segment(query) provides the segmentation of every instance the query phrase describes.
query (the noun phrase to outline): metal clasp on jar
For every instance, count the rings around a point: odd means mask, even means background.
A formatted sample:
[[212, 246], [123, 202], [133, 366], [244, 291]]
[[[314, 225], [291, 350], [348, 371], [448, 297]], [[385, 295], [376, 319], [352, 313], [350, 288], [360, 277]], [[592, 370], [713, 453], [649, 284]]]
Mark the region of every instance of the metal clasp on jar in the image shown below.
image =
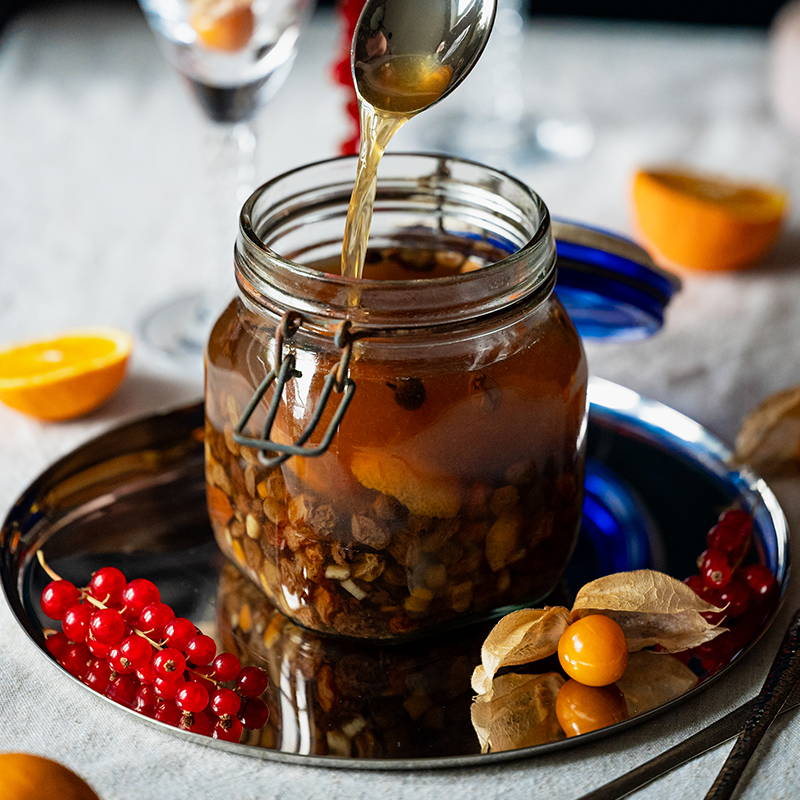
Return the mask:
[[[240, 445], [259, 449], [259, 459], [268, 467], [277, 466], [293, 456], [315, 457], [324, 453], [329, 447], [355, 392], [356, 384], [349, 376], [349, 365], [354, 341], [364, 336], [365, 332], [352, 332], [350, 320], [344, 320], [337, 327], [334, 339], [335, 344], [342, 352], [339, 363], [326, 375], [318, 403], [305, 429], [292, 444], [282, 444], [271, 439], [272, 431], [285, 386], [295, 377], [301, 374], [295, 369], [296, 359], [292, 353], [283, 354], [284, 343], [296, 334], [304, 320], [301, 314], [288, 310], [282, 317], [275, 334], [274, 366], [259, 385], [247, 405], [233, 432], [234, 441]], [[274, 392], [268, 407], [261, 437], [252, 437], [242, 433], [266, 393], [274, 383]], [[305, 443], [311, 438], [320, 422], [331, 396], [334, 391], [342, 397], [320, 442], [316, 446], [304, 447]]]

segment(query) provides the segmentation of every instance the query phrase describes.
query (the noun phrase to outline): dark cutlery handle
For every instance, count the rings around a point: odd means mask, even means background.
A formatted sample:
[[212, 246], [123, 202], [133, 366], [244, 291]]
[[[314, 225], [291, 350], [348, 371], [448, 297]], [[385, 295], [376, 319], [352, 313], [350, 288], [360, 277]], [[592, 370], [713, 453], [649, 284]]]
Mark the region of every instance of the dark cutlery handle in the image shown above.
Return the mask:
[[753, 699], [735, 709], [720, 719], [669, 749], [613, 780], [582, 796], [577, 800], [619, 800], [639, 789], [656, 779], [737, 735], [748, 718], [754, 707], [755, 700]]
[[800, 678], [800, 608], [793, 616], [762, 688], [755, 700], [753, 711], [745, 723], [737, 740], [704, 800], [728, 800], [733, 794], [750, 759], [765, 733], [780, 711], [791, 690]]

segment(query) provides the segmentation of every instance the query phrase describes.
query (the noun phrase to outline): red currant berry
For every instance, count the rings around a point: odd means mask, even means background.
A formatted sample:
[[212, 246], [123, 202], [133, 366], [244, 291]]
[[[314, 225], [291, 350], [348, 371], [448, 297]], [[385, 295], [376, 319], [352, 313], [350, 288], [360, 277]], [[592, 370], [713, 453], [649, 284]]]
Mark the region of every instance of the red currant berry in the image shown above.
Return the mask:
[[158, 676], [151, 663], [136, 670], [137, 679], [143, 684], [153, 684], [155, 680]]
[[170, 607], [164, 603], [159, 602], [147, 605], [141, 612], [138, 619], [138, 629], [142, 632], [146, 634], [152, 639], [159, 641], [164, 637], [164, 627], [168, 622], [174, 618], [174, 613]]
[[268, 685], [268, 676], [261, 668], [250, 666], [242, 669], [237, 679], [236, 686], [236, 690], [242, 697], [251, 698], [259, 697], [266, 689]]
[[72, 642], [79, 643], [85, 642], [87, 638], [89, 630], [89, 621], [93, 612], [92, 606], [83, 603], [79, 603], [70, 607], [64, 615], [62, 622], [62, 629], [64, 633]]
[[160, 601], [160, 593], [157, 587], [151, 581], [144, 579], [136, 579], [129, 582], [125, 587], [122, 593], [122, 601], [124, 605], [124, 614], [131, 619], [137, 619], [144, 607], [152, 603], [156, 603]]
[[117, 674], [124, 675], [130, 674], [134, 672], [134, 666], [130, 661], [121, 654], [119, 647], [111, 647], [107, 659], [110, 666]]
[[239, 659], [235, 654], [225, 652], [216, 656], [211, 664], [213, 677], [220, 682], [228, 682], [236, 679], [241, 669], [241, 664]]
[[129, 661], [136, 671], [150, 665], [151, 660], [153, 656], [153, 647], [142, 637], [135, 634], [124, 639], [119, 647], [119, 651], [122, 656]]
[[175, 703], [170, 700], [168, 701], [163, 701], [157, 704], [155, 712], [153, 716], [157, 720], [176, 727], [180, 724], [181, 714]]
[[210, 664], [216, 653], [216, 644], [212, 638], [199, 633], [187, 642], [185, 650], [188, 660], [193, 664], [203, 666]]
[[207, 691], [211, 694], [216, 690], [216, 686], [214, 682], [207, 677], [212, 673], [212, 669], [210, 665], [193, 667], [191, 680], [196, 682], [205, 687]]
[[207, 707], [209, 700], [209, 695], [205, 687], [195, 682], [187, 682], [182, 685], [176, 693], [175, 698], [176, 705], [183, 711], [195, 713], [202, 711]]
[[241, 697], [229, 689], [225, 688], [219, 688], [213, 694], [210, 701], [210, 708], [213, 714], [218, 717], [229, 716], [235, 716], [238, 712], [241, 706]]
[[88, 686], [101, 694], [105, 693], [111, 679], [111, 668], [105, 660], [101, 659], [96, 659], [90, 662], [88, 669], [82, 681]]
[[70, 643], [66, 636], [61, 632], [55, 632], [49, 635], [48, 635], [45, 641], [46, 647], [49, 653], [58, 660], [63, 654]]
[[702, 577], [707, 586], [714, 589], [719, 589], [723, 588], [730, 582], [732, 575], [732, 569], [724, 553], [718, 550], [709, 548], [701, 554], [699, 561], [699, 570]]
[[173, 700], [177, 692], [184, 683], [183, 677], [179, 674], [166, 677], [159, 675], [155, 678], [153, 685], [158, 695], [166, 700]]
[[111, 646], [107, 644], [99, 642], [90, 636], [86, 639], [86, 644], [91, 654], [98, 658], [107, 658], [110, 650]]
[[753, 593], [759, 598], [761, 598], [771, 593], [775, 589], [777, 582], [775, 577], [769, 568], [762, 564], [752, 564], [744, 568], [741, 573], [743, 579]]
[[269, 718], [269, 709], [263, 701], [257, 698], [251, 698], [244, 701], [238, 715], [239, 719], [247, 729], [256, 730], [263, 728]]
[[729, 562], [737, 565], [746, 554], [750, 547], [752, 530], [752, 519], [749, 514], [739, 509], [732, 509], [720, 515], [720, 520], [709, 532], [707, 536], [708, 547], [724, 552], [728, 557]]
[[90, 594], [97, 599], [107, 605], [119, 607], [122, 603], [122, 594], [127, 582], [123, 573], [115, 567], [104, 567], [93, 573], [88, 589]]
[[93, 638], [99, 642], [113, 646], [119, 644], [126, 635], [126, 626], [124, 621], [120, 614], [117, 610], [109, 608], [95, 610], [92, 614], [89, 623], [90, 630]]
[[184, 651], [188, 642], [198, 633], [198, 629], [190, 620], [183, 618], [174, 618], [165, 625], [164, 630], [164, 637], [166, 644], [179, 650]]
[[227, 718], [229, 719], [219, 720], [215, 725], [212, 732], [212, 738], [233, 742], [239, 742], [243, 731], [243, 725], [237, 718]]
[[707, 588], [703, 580], [700, 575], [691, 575], [684, 580], [684, 583], [697, 595], [702, 598]]
[[70, 644], [64, 651], [60, 660], [61, 665], [71, 674], [76, 677], [82, 678], [86, 674], [91, 657], [87, 647], [82, 644]]
[[193, 712], [183, 712], [179, 725], [183, 729], [206, 736], [211, 736], [215, 722], [214, 718], [203, 712], [191, 713]]
[[157, 675], [164, 677], [182, 676], [186, 666], [186, 661], [182, 653], [174, 648], [165, 648], [157, 653], [153, 658], [152, 665]]
[[80, 598], [80, 593], [73, 583], [65, 580], [57, 580], [49, 582], [40, 595], [40, 605], [43, 612], [51, 619], [62, 620], [67, 610], [78, 602]]
[[748, 586], [738, 578], [734, 577], [728, 585], [720, 591], [720, 603], [725, 609], [726, 615], [732, 618], [736, 618], [740, 617], [749, 609], [751, 596]]
[[138, 681], [131, 675], [120, 675], [111, 681], [108, 686], [105, 693], [107, 697], [127, 707], [133, 707], [139, 687]]
[[149, 685], [140, 685], [135, 696], [133, 706], [136, 711], [150, 717], [154, 716], [157, 705], [158, 697], [153, 686]]

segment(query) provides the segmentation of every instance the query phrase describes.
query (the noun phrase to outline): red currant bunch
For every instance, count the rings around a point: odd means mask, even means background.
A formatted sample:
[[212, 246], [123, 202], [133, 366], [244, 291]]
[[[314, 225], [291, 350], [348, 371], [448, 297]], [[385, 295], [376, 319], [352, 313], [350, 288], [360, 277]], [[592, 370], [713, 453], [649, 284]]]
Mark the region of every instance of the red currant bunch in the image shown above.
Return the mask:
[[777, 584], [775, 577], [769, 568], [760, 563], [744, 564], [752, 548], [753, 517], [742, 508], [728, 508], [723, 511], [707, 535], [707, 548], [698, 559], [698, 574], [690, 576], [685, 582], [700, 598], [723, 610], [702, 614], [712, 624], [724, 623], [728, 630], [712, 640], [689, 651], [686, 656], [695, 656], [707, 672], [714, 672], [729, 662], [731, 657], [751, 640], [765, 619], [768, 608], [764, 601], [772, 597]]
[[185, 618], [176, 617], [172, 608], [161, 600], [159, 589], [150, 581], [140, 578], [128, 581], [119, 569], [106, 566], [93, 574], [86, 588], [80, 588], [54, 574], [39, 555], [41, 564], [53, 579], [42, 592], [39, 605], [49, 618], [61, 621], [61, 631], [48, 631], [46, 648], [67, 671], [94, 689], [119, 703], [167, 724], [224, 740], [239, 742], [245, 729], [260, 729], [268, 722], [269, 712], [261, 697], [269, 685], [267, 674], [257, 666], [242, 666], [236, 654], [217, 651], [216, 643]]

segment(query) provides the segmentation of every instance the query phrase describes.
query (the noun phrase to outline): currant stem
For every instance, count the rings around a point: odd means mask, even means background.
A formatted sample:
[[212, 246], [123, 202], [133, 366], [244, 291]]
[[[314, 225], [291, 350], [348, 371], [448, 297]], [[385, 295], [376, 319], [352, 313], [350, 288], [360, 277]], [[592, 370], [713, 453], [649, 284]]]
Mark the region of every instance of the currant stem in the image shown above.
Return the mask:
[[[42, 549], [36, 551], [37, 559], [40, 565], [47, 575], [54, 581], [63, 580], [62, 576], [53, 570], [46, 561]], [[109, 608], [105, 603], [97, 599], [90, 594], [87, 587], [81, 587], [79, 590], [82, 598], [94, 606], [101, 609]], [[133, 633], [143, 638], [157, 650], [161, 650], [165, 649], [166, 645], [155, 641], [150, 638], [143, 632], [133, 627]], [[219, 682], [209, 676], [199, 672], [187, 666], [185, 670], [214, 684], [215, 686], [219, 686]]]

